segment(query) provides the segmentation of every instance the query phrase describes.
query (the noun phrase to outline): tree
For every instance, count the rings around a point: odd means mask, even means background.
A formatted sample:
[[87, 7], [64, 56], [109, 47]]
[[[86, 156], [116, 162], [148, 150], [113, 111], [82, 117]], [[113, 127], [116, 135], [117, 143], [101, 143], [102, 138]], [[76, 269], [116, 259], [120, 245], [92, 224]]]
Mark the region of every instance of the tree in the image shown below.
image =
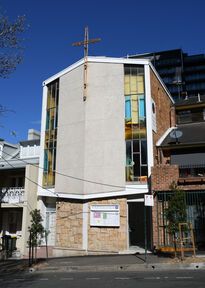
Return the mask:
[[22, 34], [25, 30], [25, 16], [18, 16], [16, 20], [14, 22], [10, 22], [8, 18], [2, 14], [0, 14], [0, 76], [1, 78], [5, 78], [9, 76], [16, 68], [17, 65], [22, 62], [23, 57], [22, 55], [23, 47], [22, 45], [23, 39], [21, 36]]
[[165, 216], [168, 223], [167, 226], [169, 234], [173, 237], [175, 250], [175, 256], [176, 254], [176, 243], [177, 235], [179, 231], [179, 223], [183, 223], [186, 222], [187, 218], [186, 212], [185, 193], [181, 190], [179, 189], [175, 183], [174, 182], [171, 186], [172, 193], [173, 193], [171, 197], [168, 202], [168, 206], [165, 210]]
[[33, 251], [35, 248], [35, 261], [37, 258], [37, 247], [41, 244], [45, 234], [45, 230], [42, 224], [43, 219], [40, 213], [40, 210], [34, 209], [34, 210], [30, 212], [31, 218], [31, 226], [27, 228], [30, 234], [30, 235], [28, 243], [29, 243], [29, 250], [31, 251], [32, 255], [31, 259], [32, 259], [31, 263], [32, 262], [33, 263]]

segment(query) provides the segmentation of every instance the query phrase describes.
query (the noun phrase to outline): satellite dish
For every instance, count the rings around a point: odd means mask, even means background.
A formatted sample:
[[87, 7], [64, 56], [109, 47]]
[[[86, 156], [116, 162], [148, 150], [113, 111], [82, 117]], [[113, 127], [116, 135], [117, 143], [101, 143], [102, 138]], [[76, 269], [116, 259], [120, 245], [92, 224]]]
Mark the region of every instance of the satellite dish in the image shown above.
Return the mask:
[[175, 129], [174, 130], [170, 132], [170, 137], [174, 139], [179, 139], [183, 134], [183, 132], [179, 130]]

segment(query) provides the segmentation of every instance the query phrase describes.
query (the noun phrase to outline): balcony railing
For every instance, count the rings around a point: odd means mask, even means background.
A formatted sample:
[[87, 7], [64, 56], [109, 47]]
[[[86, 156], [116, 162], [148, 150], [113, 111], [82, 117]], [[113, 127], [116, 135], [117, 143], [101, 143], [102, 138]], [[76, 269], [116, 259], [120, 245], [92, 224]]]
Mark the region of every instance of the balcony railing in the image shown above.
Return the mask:
[[5, 193], [5, 194], [2, 200], [2, 203], [14, 204], [17, 203], [23, 203], [24, 201], [24, 195], [25, 191], [23, 187], [12, 187], [10, 188], [3, 188], [1, 189], [3, 194]]
[[205, 164], [201, 164], [203, 165], [193, 165], [179, 166], [179, 182], [183, 181], [188, 182], [205, 182]]

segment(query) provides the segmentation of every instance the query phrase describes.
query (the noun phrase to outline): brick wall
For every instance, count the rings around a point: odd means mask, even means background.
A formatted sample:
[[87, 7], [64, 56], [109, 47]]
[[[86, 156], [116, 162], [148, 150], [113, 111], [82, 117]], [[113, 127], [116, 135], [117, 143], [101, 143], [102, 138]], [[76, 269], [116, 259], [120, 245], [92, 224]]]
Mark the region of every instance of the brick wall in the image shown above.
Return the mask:
[[176, 165], [157, 165], [154, 167], [152, 167], [151, 177], [152, 185], [152, 190], [155, 191], [166, 191], [170, 190], [170, 186], [174, 180], [175, 183], [177, 183], [179, 177], [179, 173], [178, 166]]
[[151, 95], [155, 103], [156, 109], [156, 111], [157, 133], [153, 132], [154, 157], [154, 163], [157, 164], [158, 154], [156, 146], [156, 142], [158, 141], [168, 128], [170, 128], [173, 123], [175, 123], [173, 110], [171, 113], [171, 110], [175, 109], [172, 107], [172, 103], [166, 92], [161, 84], [153, 72], [151, 71], [150, 75], [151, 83]]
[[93, 201], [89, 203], [89, 207], [90, 205], [99, 204], [119, 204], [120, 206], [120, 227], [113, 228], [111, 227], [106, 228], [102, 227], [90, 227], [88, 223], [88, 250], [93, 251], [104, 251], [117, 252], [122, 251], [127, 249], [127, 204], [126, 199], [122, 198], [124, 199], [110, 199], [98, 201]]
[[[177, 165], [157, 165], [154, 167], [152, 167], [152, 175], [151, 179], [152, 191], [154, 192], [163, 191], [165, 192], [170, 190], [170, 185], [171, 185], [173, 181], [177, 184], [178, 183], [179, 175], [179, 170]], [[158, 240], [159, 242], [158, 236], [162, 238], [162, 235], [159, 236], [158, 225], [157, 221], [158, 217], [157, 213], [161, 214], [160, 213], [160, 203], [158, 203], [158, 212], [157, 209], [157, 200], [155, 196], [154, 202], [154, 206], [152, 210], [153, 230], [153, 245], [157, 247], [158, 247]], [[192, 184], [178, 185], [178, 188], [184, 191], [190, 191], [205, 190], [205, 184], [203, 183], [201, 184], [199, 183], [194, 185]]]

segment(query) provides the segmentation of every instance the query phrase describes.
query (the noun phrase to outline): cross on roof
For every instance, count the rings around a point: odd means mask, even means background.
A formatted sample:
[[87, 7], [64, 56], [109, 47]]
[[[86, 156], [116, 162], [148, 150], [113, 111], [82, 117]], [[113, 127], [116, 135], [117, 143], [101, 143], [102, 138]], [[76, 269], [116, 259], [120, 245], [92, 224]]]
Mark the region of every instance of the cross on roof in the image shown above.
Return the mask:
[[97, 38], [89, 39], [88, 26], [85, 27], [85, 32], [84, 41], [75, 42], [71, 45], [74, 46], [84, 46], [84, 58], [87, 58], [88, 54], [88, 45], [91, 44], [101, 41], [101, 38]]

